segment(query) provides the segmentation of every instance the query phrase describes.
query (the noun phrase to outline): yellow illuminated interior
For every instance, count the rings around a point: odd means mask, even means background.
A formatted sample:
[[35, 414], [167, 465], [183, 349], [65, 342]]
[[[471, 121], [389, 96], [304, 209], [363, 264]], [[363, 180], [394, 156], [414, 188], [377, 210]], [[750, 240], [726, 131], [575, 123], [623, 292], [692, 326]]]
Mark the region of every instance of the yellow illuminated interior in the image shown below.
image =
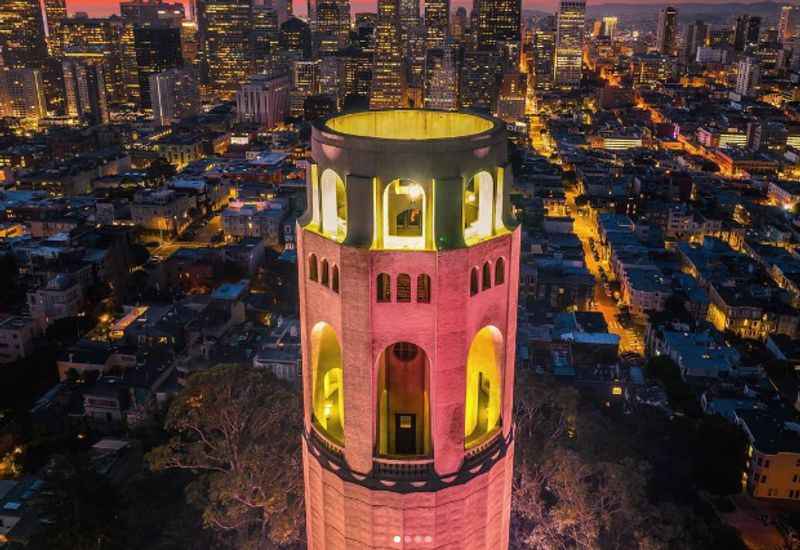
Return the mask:
[[335, 240], [341, 242], [345, 239], [347, 231], [347, 200], [344, 181], [332, 170], [328, 169], [323, 172], [321, 179], [321, 194], [322, 210], [321, 214], [322, 224], [322, 233], [326, 236]]
[[344, 408], [342, 355], [336, 334], [332, 327], [326, 323], [320, 322], [312, 329], [311, 340], [312, 380], [313, 381], [312, 400], [315, 425], [323, 431], [330, 439], [339, 444], [344, 444]]
[[426, 140], [464, 137], [479, 134], [492, 129], [493, 122], [479, 116], [465, 113], [416, 110], [388, 110], [363, 112], [334, 117], [327, 122], [327, 127], [337, 132], [354, 136], [384, 139], [407, 140]]
[[382, 248], [387, 249], [400, 249], [423, 250], [429, 247], [431, 216], [428, 207], [427, 195], [422, 185], [410, 180], [402, 180], [398, 179], [388, 184], [383, 192], [381, 224]]
[[483, 442], [500, 427], [502, 401], [501, 382], [501, 369], [503, 353], [503, 338], [499, 330], [492, 326], [486, 326], [477, 333], [470, 346], [467, 362], [467, 378], [465, 406], [465, 448], [470, 448]]
[[491, 174], [484, 171], [477, 174], [467, 182], [464, 192], [464, 235], [466, 243], [471, 244], [492, 236], [494, 227], [494, 184]]

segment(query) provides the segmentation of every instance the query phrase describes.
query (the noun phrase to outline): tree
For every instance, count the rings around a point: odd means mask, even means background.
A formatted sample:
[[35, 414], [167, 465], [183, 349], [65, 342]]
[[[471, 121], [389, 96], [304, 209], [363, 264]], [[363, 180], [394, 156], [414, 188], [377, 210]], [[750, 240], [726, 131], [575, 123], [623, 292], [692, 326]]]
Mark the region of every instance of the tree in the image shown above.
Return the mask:
[[189, 500], [202, 510], [204, 525], [219, 534], [219, 544], [234, 548], [260, 549], [292, 544], [302, 540], [304, 525], [303, 484], [301, 471], [300, 440], [302, 425], [299, 400], [296, 394], [266, 372], [235, 365], [224, 365], [193, 374], [188, 380], [185, 389], [176, 396], [167, 413], [166, 428], [172, 435], [168, 442], [147, 454], [153, 470], [177, 469], [197, 472], [187, 491]]
[[691, 438], [691, 448], [694, 452], [692, 462], [696, 482], [712, 493], [722, 495], [735, 494], [741, 492], [741, 474], [745, 470], [746, 456], [748, 442], [744, 434], [739, 428], [719, 415], [705, 416], [698, 421]]

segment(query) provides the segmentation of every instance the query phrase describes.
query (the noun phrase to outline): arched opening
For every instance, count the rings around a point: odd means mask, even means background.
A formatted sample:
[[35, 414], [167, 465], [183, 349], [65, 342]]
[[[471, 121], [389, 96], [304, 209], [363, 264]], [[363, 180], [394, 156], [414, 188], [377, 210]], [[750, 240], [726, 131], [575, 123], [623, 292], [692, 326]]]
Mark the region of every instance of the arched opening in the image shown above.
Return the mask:
[[470, 295], [473, 296], [477, 294], [479, 290], [478, 272], [477, 268], [472, 267], [470, 274]]
[[384, 191], [383, 204], [383, 237], [384, 247], [390, 249], [424, 249], [427, 235], [427, 229], [425, 221], [427, 214], [426, 195], [422, 186], [412, 181], [398, 179], [389, 184]]
[[464, 237], [469, 243], [478, 241], [492, 235], [493, 227], [493, 220], [494, 184], [492, 175], [484, 171], [478, 173], [470, 180], [465, 185], [463, 200]]
[[483, 442], [500, 427], [502, 403], [502, 380], [501, 371], [503, 363], [503, 337], [499, 330], [492, 325], [483, 328], [475, 335], [469, 349], [467, 363], [465, 410], [465, 448], [469, 448]]
[[411, 302], [411, 279], [409, 275], [404, 273], [397, 276], [397, 288], [396, 301], [406, 303]]
[[377, 276], [376, 283], [376, 297], [377, 301], [382, 303], [391, 302], [391, 278], [387, 273], [382, 273]]
[[416, 299], [418, 303], [430, 303], [431, 299], [431, 281], [430, 277], [426, 274], [422, 274], [417, 277], [417, 294]]
[[410, 342], [400, 342], [389, 346], [384, 350], [379, 359], [377, 407], [378, 412], [376, 441], [378, 454], [385, 456], [428, 456], [432, 453], [430, 427], [429, 381], [429, 361], [423, 349]]
[[498, 258], [496, 262], [495, 269], [495, 286], [503, 284], [505, 281], [505, 262], [503, 258]]
[[323, 259], [321, 263], [321, 283], [325, 286], [329, 286], [329, 264], [327, 260]]
[[311, 254], [308, 261], [309, 263], [309, 279], [313, 281], [318, 281], [318, 267], [317, 258], [315, 254]]
[[331, 288], [334, 292], [339, 293], [339, 270], [338, 266], [334, 265], [332, 269], [331, 284]]
[[489, 262], [484, 262], [482, 270], [482, 290], [486, 290], [491, 288], [492, 277], [491, 276], [491, 268]]
[[313, 422], [325, 435], [338, 444], [344, 444], [344, 405], [342, 355], [337, 336], [332, 327], [326, 323], [320, 322], [315, 325], [311, 334], [312, 390]]
[[327, 236], [340, 242], [345, 239], [347, 231], [347, 199], [345, 185], [341, 178], [332, 169], [326, 169], [323, 173], [321, 178], [322, 212], [322, 232]]

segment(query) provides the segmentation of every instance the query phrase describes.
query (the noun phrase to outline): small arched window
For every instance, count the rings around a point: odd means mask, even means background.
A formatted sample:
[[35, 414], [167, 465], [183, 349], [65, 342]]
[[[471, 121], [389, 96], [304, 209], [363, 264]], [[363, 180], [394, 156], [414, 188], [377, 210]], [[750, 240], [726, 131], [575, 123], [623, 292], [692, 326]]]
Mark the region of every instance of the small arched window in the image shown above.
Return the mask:
[[313, 281], [318, 281], [318, 267], [317, 258], [315, 254], [311, 254], [308, 261], [309, 263], [309, 279]]
[[417, 294], [416, 301], [419, 303], [430, 303], [431, 297], [431, 281], [430, 277], [426, 274], [422, 274], [417, 277]]
[[498, 258], [495, 267], [495, 285], [502, 285], [505, 281], [505, 263], [503, 258]]
[[491, 268], [489, 262], [485, 262], [483, 266], [482, 271], [482, 290], [486, 290], [491, 288]]
[[411, 302], [411, 279], [409, 275], [404, 273], [398, 275], [397, 280], [397, 285], [396, 302]]
[[332, 268], [331, 284], [331, 288], [334, 292], [339, 293], [339, 268], [335, 264]]
[[376, 283], [377, 299], [378, 302], [391, 302], [391, 279], [389, 275], [385, 273], [382, 273], [378, 275]]
[[476, 295], [479, 291], [478, 271], [477, 268], [472, 268], [470, 276], [470, 295], [472, 296]]
[[321, 263], [321, 283], [325, 286], [329, 286], [329, 264], [327, 260], [323, 259]]

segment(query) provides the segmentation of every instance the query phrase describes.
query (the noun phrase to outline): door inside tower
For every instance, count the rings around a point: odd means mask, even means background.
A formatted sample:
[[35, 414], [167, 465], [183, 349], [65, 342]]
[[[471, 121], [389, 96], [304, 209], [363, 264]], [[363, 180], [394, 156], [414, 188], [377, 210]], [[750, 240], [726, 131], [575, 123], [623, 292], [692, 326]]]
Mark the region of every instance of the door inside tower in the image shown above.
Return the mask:
[[395, 416], [396, 426], [396, 450], [398, 454], [416, 454], [416, 415], [412, 414], [398, 414]]
[[381, 357], [378, 385], [379, 392], [377, 405], [378, 415], [376, 441], [376, 449], [379, 455], [388, 456], [423, 456], [431, 454], [429, 418], [428, 359], [424, 351], [413, 343], [399, 342], [387, 347]]

